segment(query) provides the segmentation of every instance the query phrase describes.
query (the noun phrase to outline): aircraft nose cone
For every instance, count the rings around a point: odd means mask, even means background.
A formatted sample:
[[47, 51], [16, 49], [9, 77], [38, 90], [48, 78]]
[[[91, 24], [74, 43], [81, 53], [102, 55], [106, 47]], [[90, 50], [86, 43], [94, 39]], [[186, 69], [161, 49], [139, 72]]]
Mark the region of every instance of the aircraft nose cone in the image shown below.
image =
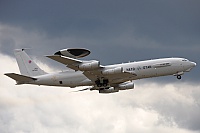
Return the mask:
[[196, 65], [196, 63], [195, 62], [191, 62], [192, 67], [195, 67]]

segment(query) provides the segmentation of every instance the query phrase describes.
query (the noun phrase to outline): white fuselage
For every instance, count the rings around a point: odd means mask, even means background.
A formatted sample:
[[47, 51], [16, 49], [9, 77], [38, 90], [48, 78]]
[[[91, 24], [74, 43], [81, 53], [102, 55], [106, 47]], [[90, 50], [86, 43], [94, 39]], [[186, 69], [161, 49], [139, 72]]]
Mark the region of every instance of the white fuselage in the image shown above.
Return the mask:
[[[187, 72], [191, 70], [196, 64], [197, 63], [195, 63], [183, 58], [165, 58], [161, 59], [158, 59], [142, 61], [134, 62], [119, 64], [105, 66], [104, 70], [105, 69], [109, 69], [118, 67], [122, 67], [123, 71], [133, 73], [137, 75], [135, 76], [130, 79], [124, 79], [124, 81], [141, 79], [144, 78], [156, 77], [160, 76], [175, 75], [181, 75], [185, 72]], [[65, 86], [69, 87], [86, 86], [94, 85], [94, 83], [84, 75], [82, 71], [64, 71], [66, 72], [61, 72], [57, 73], [47, 74], [40, 76], [36, 76], [37, 80], [33, 82], [29, 83], [32, 84], [40, 85], [57, 86]]]

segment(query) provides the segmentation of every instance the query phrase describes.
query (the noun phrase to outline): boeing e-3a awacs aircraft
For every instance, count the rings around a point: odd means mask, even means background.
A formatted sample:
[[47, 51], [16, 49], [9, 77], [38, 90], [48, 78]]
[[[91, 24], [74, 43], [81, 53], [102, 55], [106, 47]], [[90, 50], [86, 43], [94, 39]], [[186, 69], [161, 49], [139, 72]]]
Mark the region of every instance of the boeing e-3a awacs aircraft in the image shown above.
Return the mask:
[[23, 49], [17, 49], [14, 51], [19, 68], [21, 74], [10, 73], [6, 73], [5, 75], [15, 80], [17, 84], [32, 84], [36, 85], [59, 86], [67, 87], [88, 86], [92, 87], [78, 91], [89, 90], [97, 90], [101, 93], [110, 93], [117, 92], [120, 90], [124, 90], [133, 89], [134, 85], [133, 80], [154, 77], [172, 75], [177, 76], [178, 79], [181, 79], [181, 75], [185, 72], [189, 72], [192, 68], [196, 66], [196, 63], [184, 58], [169, 58], [155, 59], [143, 61], [133, 62], [118, 64], [104, 66], [99, 64], [101, 63], [96, 60], [85, 61], [77, 59], [89, 55], [90, 51], [86, 49], [78, 48], [71, 48], [69, 49], [64, 49], [57, 52], [54, 55], [46, 56], [47, 57], [63, 64], [72, 69], [71, 71], [67, 71], [54, 73], [47, 73], [40, 69], [37, 65], [26, 53]]

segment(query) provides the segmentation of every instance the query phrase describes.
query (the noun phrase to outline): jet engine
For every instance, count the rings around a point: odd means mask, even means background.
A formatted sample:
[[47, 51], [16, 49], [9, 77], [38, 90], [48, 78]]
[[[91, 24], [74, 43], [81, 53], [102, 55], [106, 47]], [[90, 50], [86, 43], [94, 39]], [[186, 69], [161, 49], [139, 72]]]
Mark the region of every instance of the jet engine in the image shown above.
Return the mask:
[[84, 71], [93, 70], [99, 68], [100, 64], [100, 62], [95, 60], [90, 62], [85, 62], [79, 65], [78, 66], [79, 70]]
[[119, 90], [113, 87], [109, 87], [111, 88], [107, 88], [101, 89], [100, 88], [99, 93], [114, 93], [119, 91]]
[[118, 85], [119, 90], [123, 90], [134, 89], [134, 83], [132, 82], [124, 82], [126, 83], [122, 83]]
[[122, 67], [118, 67], [116, 68], [104, 70], [102, 72], [103, 75], [108, 75], [115, 74], [119, 74], [123, 72], [123, 68]]
[[71, 48], [67, 49], [63, 49], [55, 53], [54, 55], [60, 55], [73, 58], [81, 58], [86, 56], [90, 54], [90, 51], [86, 49], [80, 48]]
[[132, 82], [124, 82], [126, 83], [122, 83], [115, 87], [105, 88], [99, 90], [99, 93], [112, 93], [119, 92], [119, 90], [123, 90], [134, 89], [134, 83]]

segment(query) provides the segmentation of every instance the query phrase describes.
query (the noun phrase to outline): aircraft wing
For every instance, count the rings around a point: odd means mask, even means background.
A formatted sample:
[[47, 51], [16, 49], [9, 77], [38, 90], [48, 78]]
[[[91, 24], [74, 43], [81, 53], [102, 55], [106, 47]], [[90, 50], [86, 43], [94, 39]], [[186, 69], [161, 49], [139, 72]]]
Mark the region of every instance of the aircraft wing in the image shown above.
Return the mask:
[[52, 55], [48, 56], [45, 56], [51, 59], [61, 63], [65, 65], [68, 65], [66, 66], [77, 71], [79, 70], [82, 71], [86, 71], [95, 70], [101, 68], [102, 68], [104, 67], [100, 65], [100, 62], [95, 60], [85, 61], [80, 60], [68, 57], [59, 55]]
[[[121, 70], [117, 73], [111, 73], [107, 72], [107, 70], [114, 71], [117, 69], [113, 68], [108, 68], [101, 65], [100, 65], [99, 61], [94, 60], [88, 61], [83, 61], [76, 59], [60, 55], [53, 55], [49, 56], [45, 56], [47, 57], [63, 64], [70, 68], [75, 70], [78, 71], [78, 70], [83, 71], [83, 74], [89, 79], [93, 82], [95, 83], [96, 80], [103, 77], [104, 79], [108, 79], [110, 84], [122, 83], [123, 82], [127, 81], [135, 76], [137, 75], [134, 73], [126, 72], [121, 69], [123, 68], [118, 68]], [[102, 73], [105, 71], [105, 69], [107, 73]]]
[[49, 56], [45, 56], [47, 57], [61, 63], [67, 65], [74, 64], [83, 63], [81, 62], [83, 61], [72, 58], [64, 56], [56, 55], [51, 55]]
[[99, 78], [102, 77], [105, 79], [108, 79], [110, 84], [110, 85], [115, 84], [117, 84], [125, 82], [131, 79], [136, 76], [138, 76], [134, 73], [124, 72], [116, 74], [104, 75], [101, 73], [94, 73], [94, 71], [85, 71], [83, 74], [89, 79], [94, 82]]
[[68, 57], [59, 55], [52, 55], [48, 56], [45, 56], [51, 59], [61, 63], [68, 66], [68, 67], [73, 69], [77, 71], [78, 70], [79, 70], [77, 66], [82, 63], [83, 63], [83, 61]]

